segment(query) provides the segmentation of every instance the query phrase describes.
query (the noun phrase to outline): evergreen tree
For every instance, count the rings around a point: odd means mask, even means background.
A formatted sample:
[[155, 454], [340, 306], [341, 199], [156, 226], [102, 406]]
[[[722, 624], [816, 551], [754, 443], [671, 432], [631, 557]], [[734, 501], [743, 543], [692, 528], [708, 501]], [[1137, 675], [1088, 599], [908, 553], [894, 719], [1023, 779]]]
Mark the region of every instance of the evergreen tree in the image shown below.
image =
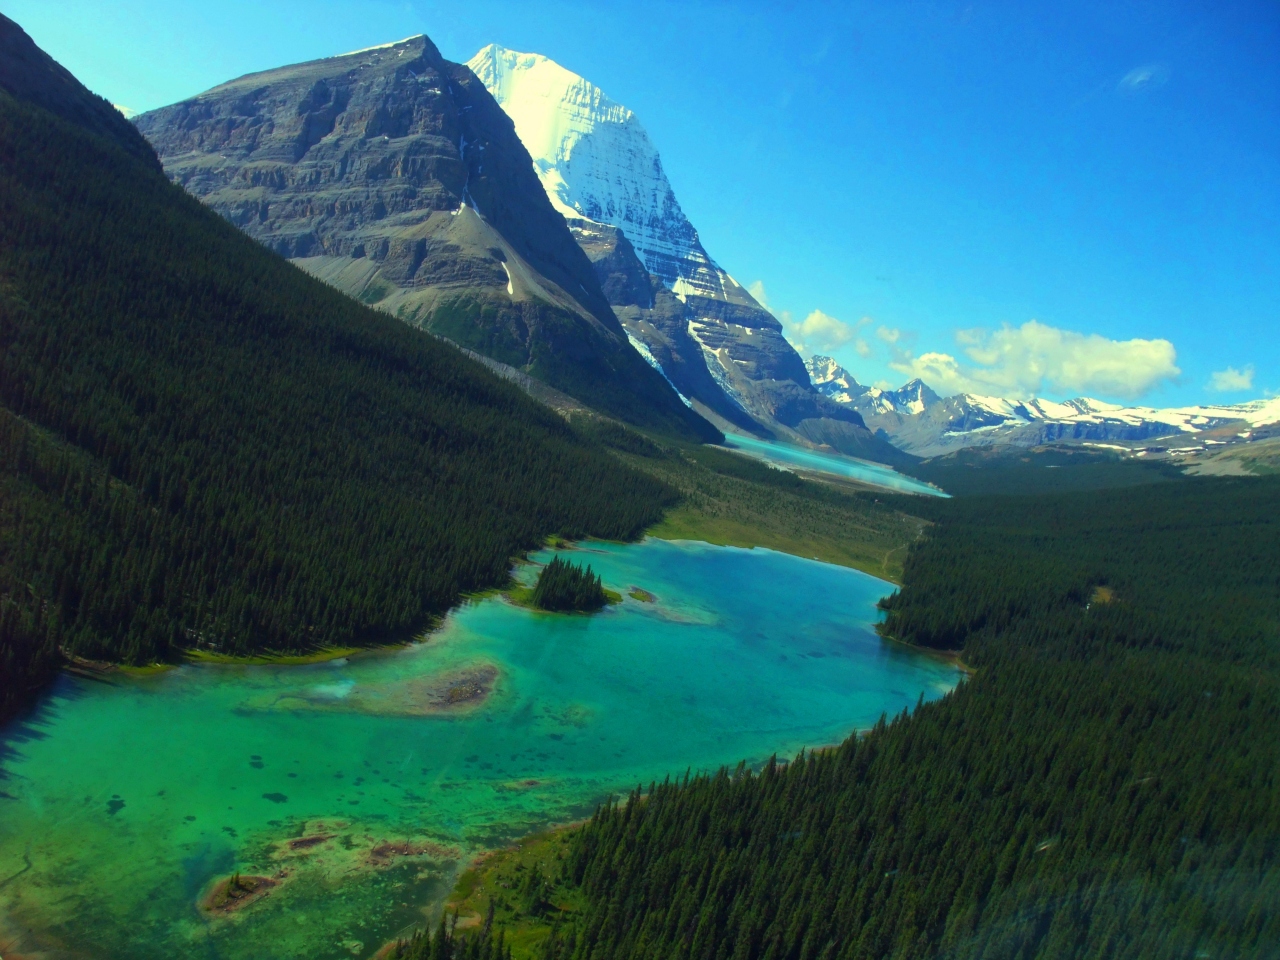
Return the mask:
[[543, 949], [578, 960], [600, 957], [772, 960], [903, 958], [1265, 958], [1280, 951], [1280, 477], [1184, 481], [1087, 494], [930, 501], [935, 524], [909, 555], [903, 589], [885, 602], [885, 634], [961, 653], [978, 671], [946, 697], [880, 723], [836, 748], [765, 765], [658, 784], [602, 808], [574, 834], [566, 881], [587, 897], [570, 954], [558, 943]]
[[600, 609], [607, 601], [600, 576], [593, 573], [589, 565], [585, 568], [564, 560], [558, 555], [542, 568], [532, 594], [532, 603], [537, 607], [551, 611], [590, 611]]

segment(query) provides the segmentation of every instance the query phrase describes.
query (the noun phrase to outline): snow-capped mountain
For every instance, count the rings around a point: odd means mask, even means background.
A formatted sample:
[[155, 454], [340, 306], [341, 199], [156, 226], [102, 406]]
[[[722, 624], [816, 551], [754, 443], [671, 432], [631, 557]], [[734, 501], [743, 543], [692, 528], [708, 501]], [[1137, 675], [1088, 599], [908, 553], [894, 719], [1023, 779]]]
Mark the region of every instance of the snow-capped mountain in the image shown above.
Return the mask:
[[699, 412], [715, 417], [722, 426], [830, 445], [846, 453], [895, 463], [900, 452], [870, 434], [855, 409], [832, 401], [813, 388], [800, 357], [782, 335], [781, 324], [707, 254], [668, 182], [658, 151], [633, 112], [607, 97], [597, 86], [545, 57], [488, 45], [467, 63], [509, 116], [553, 205], [562, 213], [594, 265], [603, 288], [629, 336]]
[[815, 355], [805, 363], [812, 385], [826, 396], [840, 403], [853, 404], [860, 398], [865, 396], [873, 389], [861, 384], [831, 357]]
[[806, 364], [816, 387], [831, 398], [859, 410], [870, 429], [884, 432], [900, 448], [920, 456], [932, 456], [969, 446], [1006, 444], [1025, 447], [1052, 441], [1137, 441], [1199, 431], [1239, 423], [1255, 427], [1280, 421], [1280, 398], [1257, 400], [1235, 405], [1202, 405], [1172, 408], [1125, 406], [1083, 397], [1062, 402], [1036, 398], [1021, 400], [961, 393], [944, 400], [917, 379], [892, 392], [859, 384], [855, 377], [829, 357], [815, 357]]
[[817, 390], [835, 401], [853, 406], [869, 415], [892, 413], [915, 415], [943, 400], [920, 379], [914, 379], [897, 390], [886, 390], [861, 384], [831, 357], [815, 355], [805, 363], [812, 383]]
[[658, 151], [632, 111], [608, 98], [598, 87], [542, 55], [512, 51], [493, 43], [481, 49], [467, 64], [511, 118], [553, 205], [568, 219], [581, 218], [621, 228], [647, 270], [675, 292], [721, 297], [730, 278], [711, 261], [675, 196], [665, 174]]

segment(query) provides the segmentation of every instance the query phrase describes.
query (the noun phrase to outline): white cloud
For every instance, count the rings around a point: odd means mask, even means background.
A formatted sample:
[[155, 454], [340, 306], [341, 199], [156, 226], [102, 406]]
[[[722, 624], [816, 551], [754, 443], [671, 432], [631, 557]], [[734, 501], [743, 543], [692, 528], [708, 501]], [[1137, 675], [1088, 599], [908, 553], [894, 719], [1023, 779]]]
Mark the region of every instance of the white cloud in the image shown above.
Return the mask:
[[1128, 94], [1135, 94], [1145, 90], [1150, 90], [1162, 86], [1167, 82], [1169, 75], [1169, 69], [1160, 63], [1153, 63], [1136, 67], [1124, 75], [1119, 82], [1118, 86], [1121, 92]]
[[[917, 355], [905, 347], [895, 346], [890, 368], [911, 378], [918, 377], [942, 393], [996, 394], [1021, 400], [1047, 392], [1077, 396], [1091, 394], [1135, 400], [1164, 381], [1179, 376], [1174, 345], [1165, 339], [1114, 341], [1098, 335], [1063, 330], [1032, 320], [1016, 328], [1007, 325], [996, 331], [977, 329], [959, 331], [956, 335], [963, 357], [934, 351]], [[901, 331], [892, 330], [893, 339], [885, 341], [896, 345]]]
[[756, 280], [749, 285], [747, 289], [748, 293], [763, 307], [768, 311], [769, 307], [766, 293], [765, 286], [762, 280]]
[[875, 331], [878, 338], [891, 345], [896, 344], [902, 335], [901, 331], [896, 328], [890, 328], [885, 326], [881, 326]]
[[854, 348], [858, 355], [864, 359], [870, 358], [873, 355], [874, 351], [870, 344], [863, 338], [857, 338], [853, 344]]
[[820, 351], [831, 351], [853, 339], [855, 335], [854, 327], [815, 308], [803, 321], [795, 322], [789, 313], [784, 312], [781, 318], [784, 328], [784, 334], [797, 350], [802, 353], [810, 353]]
[[1254, 366], [1250, 364], [1240, 370], [1230, 366], [1223, 370], [1213, 372], [1211, 376], [1210, 387], [1213, 391], [1226, 392], [1249, 390], [1253, 388]]
[[129, 107], [119, 104], [112, 104], [113, 107], [123, 115], [126, 119], [130, 119], [137, 115], [137, 111]]

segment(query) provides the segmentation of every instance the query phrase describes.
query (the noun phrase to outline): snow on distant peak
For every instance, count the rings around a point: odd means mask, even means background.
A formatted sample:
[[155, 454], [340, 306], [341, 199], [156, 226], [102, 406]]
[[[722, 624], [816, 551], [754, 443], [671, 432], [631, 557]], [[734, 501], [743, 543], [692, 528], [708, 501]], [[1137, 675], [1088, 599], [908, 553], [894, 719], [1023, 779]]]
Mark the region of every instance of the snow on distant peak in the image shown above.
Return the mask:
[[343, 57], [372, 52], [392, 48], [421, 38], [425, 34], [417, 34], [398, 41], [367, 47], [337, 55], [339, 57]]
[[482, 48], [467, 64], [511, 118], [553, 206], [566, 217], [609, 224], [622, 230], [650, 272], [680, 294], [724, 298], [727, 286], [738, 287], [704, 252], [696, 231], [682, 211], [663, 170], [659, 153], [632, 111], [610, 99], [600, 88], [543, 55], [509, 50], [495, 43]]
[[1203, 405], [1173, 408], [1158, 408], [1139, 406], [1124, 406], [1088, 398], [1077, 398], [1062, 402], [1033, 398], [1023, 401], [1004, 398], [962, 394], [950, 399], [954, 403], [995, 416], [999, 424], [985, 424], [982, 430], [998, 425], [1017, 425], [1038, 422], [1066, 424], [1108, 424], [1132, 427], [1159, 425], [1176, 432], [1189, 432], [1220, 426], [1235, 421], [1246, 421], [1253, 427], [1280, 421], [1280, 399], [1258, 400], [1232, 405]]
[[855, 404], [860, 400], [869, 397], [872, 407], [878, 412], [886, 412], [892, 408], [892, 402], [882, 399], [882, 392], [874, 388], [868, 388], [859, 383], [853, 375], [829, 356], [813, 355], [805, 364], [813, 387], [826, 396], [840, 403]]

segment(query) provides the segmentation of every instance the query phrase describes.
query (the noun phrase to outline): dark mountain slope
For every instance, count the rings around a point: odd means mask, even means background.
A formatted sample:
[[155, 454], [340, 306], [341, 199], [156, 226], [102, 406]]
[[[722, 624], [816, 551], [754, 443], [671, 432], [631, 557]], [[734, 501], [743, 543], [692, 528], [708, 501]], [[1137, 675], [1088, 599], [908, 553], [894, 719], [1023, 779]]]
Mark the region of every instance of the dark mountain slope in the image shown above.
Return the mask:
[[155, 146], [171, 177], [252, 236], [334, 286], [372, 305], [533, 375], [561, 391], [622, 420], [692, 439], [718, 439], [718, 432], [682, 404], [668, 383], [633, 350], [599, 286], [591, 266], [546, 196], [511, 122], [467, 67], [445, 61], [424, 35], [384, 47], [249, 75], [136, 119], [139, 128]]
[[18, 99], [31, 102], [91, 132], [111, 139], [132, 155], [159, 169], [154, 153], [132, 124], [107, 100], [90, 92], [68, 71], [37, 46], [18, 24], [0, 14], [0, 88]]
[[420, 629], [464, 592], [504, 581], [510, 557], [552, 533], [630, 537], [658, 518], [666, 489], [574, 435], [562, 420], [452, 347], [345, 297], [286, 263], [166, 180], [153, 164], [34, 105], [0, 93], [0, 709], [9, 710], [69, 654], [142, 663], [192, 644], [233, 651], [386, 640]]

